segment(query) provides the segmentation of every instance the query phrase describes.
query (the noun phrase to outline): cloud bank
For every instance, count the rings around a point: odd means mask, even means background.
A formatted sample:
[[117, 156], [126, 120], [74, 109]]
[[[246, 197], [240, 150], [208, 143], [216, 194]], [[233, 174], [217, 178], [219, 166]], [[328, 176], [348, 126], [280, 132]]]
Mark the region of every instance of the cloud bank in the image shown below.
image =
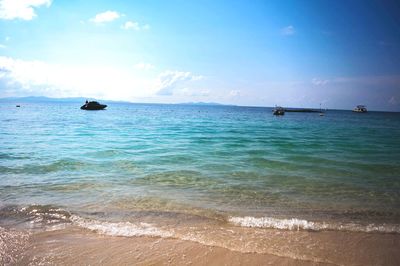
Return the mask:
[[155, 85], [155, 79], [145, 78], [130, 69], [126, 69], [107, 66], [79, 66], [50, 64], [39, 61], [26, 61], [0, 56], [0, 97], [19, 96], [42, 95], [52, 97], [98, 97], [119, 100], [130, 100], [136, 97], [143, 97], [152, 95], [156, 92]]
[[113, 100], [133, 100], [137, 98], [161, 96], [181, 95], [192, 96], [205, 96], [209, 94], [209, 91], [204, 89], [200, 90], [193, 87], [193, 83], [204, 78], [200, 75], [195, 75], [190, 72], [180, 71], [165, 71], [158, 74], [153, 71], [148, 71], [156, 68], [152, 65], [147, 63], [139, 63], [133, 67], [124, 68], [108, 66], [97, 66], [67, 65], [51, 64], [40, 61], [30, 61], [15, 59], [8, 57], [0, 56], [0, 97], [21, 96], [75, 97], [84, 97], [103, 98]]

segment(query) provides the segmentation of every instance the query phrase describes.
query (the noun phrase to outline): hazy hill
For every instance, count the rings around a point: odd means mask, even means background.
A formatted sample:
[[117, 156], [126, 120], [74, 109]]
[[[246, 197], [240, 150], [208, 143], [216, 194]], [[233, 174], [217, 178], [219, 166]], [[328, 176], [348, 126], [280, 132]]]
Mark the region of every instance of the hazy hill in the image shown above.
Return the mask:
[[98, 99], [88, 98], [79, 97], [61, 98], [53, 98], [42, 96], [29, 96], [25, 97], [14, 97], [0, 98], [0, 102], [15, 102], [36, 103], [56, 102], [75, 103], [83, 103], [87, 100], [92, 101], [90, 100], [95, 100], [101, 102], [118, 102], [123, 103], [123, 101], [115, 101]]

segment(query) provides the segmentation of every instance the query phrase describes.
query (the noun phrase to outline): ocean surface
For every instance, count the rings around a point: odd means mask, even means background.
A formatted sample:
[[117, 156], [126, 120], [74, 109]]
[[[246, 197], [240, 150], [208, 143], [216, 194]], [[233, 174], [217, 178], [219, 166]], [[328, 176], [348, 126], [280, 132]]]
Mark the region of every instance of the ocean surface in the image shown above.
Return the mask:
[[21, 103], [21, 108], [16, 108], [15, 103], [1, 102], [0, 107], [0, 226], [37, 230], [49, 227], [60, 228], [68, 224], [110, 235], [176, 237], [183, 239], [193, 239], [201, 243], [216, 242], [210, 228], [226, 227], [230, 230], [275, 228], [281, 230], [342, 231], [373, 233], [400, 233], [400, 113], [370, 112], [363, 114], [346, 111], [327, 110], [324, 117], [316, 113], [287, 113], [281, 117], [273, 116], [270, 108], [226, 106], [206, 106], [111, 103], [104, 111], [82, 111], [79, 103]]

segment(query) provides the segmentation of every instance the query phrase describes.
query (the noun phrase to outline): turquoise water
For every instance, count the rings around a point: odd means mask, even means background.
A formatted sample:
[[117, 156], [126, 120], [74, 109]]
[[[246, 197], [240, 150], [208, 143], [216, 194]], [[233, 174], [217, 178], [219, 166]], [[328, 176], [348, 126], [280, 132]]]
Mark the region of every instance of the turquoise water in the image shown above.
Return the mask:
[[245, 226], [268, 226], [272, 223], [294, 219], [325, 223], [368, 225], [389, 225], [396, 228], [400, 225], [400, 114], [376, 112], [361, 114], [344, 111], [328, 111], [324, 117], [314, 113], [287, 113], [282, 117], [273, 116], [270, 108], [258, 108], [227, 106], [200, 106], [137, 104], [111, 104], [105, 111], [82, 111], [79, 104], [67, 103], [22, 103], [20, 108], [16, 108], [14, 103], [0, 103], [0, 197], [1, 219], [9, 218], [11, 211], [41, 206], [49, 212], [56, 207], [69, 213], [109, 221], [117, 221], [159, 214], [188, 214], [228, 221]]

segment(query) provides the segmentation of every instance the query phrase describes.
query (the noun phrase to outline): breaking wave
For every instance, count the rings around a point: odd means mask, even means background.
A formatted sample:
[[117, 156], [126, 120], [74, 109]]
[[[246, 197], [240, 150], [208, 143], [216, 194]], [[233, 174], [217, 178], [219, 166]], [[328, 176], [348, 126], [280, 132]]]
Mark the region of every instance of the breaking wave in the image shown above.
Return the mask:
[[316, 222], [309, 221], [301, 219], [294, 218], [288, 219], [280, 219], [269, 217], [255, 217], [248, 216], [244, 217], [230, 217], [229, 220], [232, 224], [243, 227], [268, 228], [276, 229], [289, 230], [305, 230], [316, 231], [331, 230], [342, 231], [365, 232], [395, 233], [400, 233], [400, 225], [384, 224], [381, 225], [373, 224], [364, 225], [355, 223], [338, 223]]
[[[182, 232], [191, 233], [202, 228], [206, 225], [213, 229], [216, 224], [222, 225], [223, 221], [219, 220], [215, 225], [215, 217], [211, 218], [208, 216], [203, 220], [196, 216], [195, 224], [189, 223], [193, 220], [188, 219], [179, 226], [173, 221], [181, 221], [182, 217], [175, 213], [173, 215], [169, 212], [168, 221], [158, 217], [164, 225], [160, 225], [157, 221], [148, 223], [148, 221], [153, 221], [153, 218], [140, 215], [128, 221], [111, 221], [107, 219], [107, 215], [100, 219], [96, 219], [96, 214], [91, 218], [79, 215], [51, 205], [32, 205], [24, 207], [10, 206], [0, 208], [0, 220], [15, 221], [15, 224], [25, 224], [28, 228], [33, 229], [57, 230], [63, 228], [69, 224], [93, 231], [97, 233], [112, 236], [123, 236], [127, 237], [140, 236], [162, 237], [164, 238], [175, 237], [182, 238]], [[225, 218], [228, 224], [225, 230], [232, 229], [231, 225], [242, 227], [255, 228], [265, 228], [294, 231], [300, 230], [311, 231], [344, 231], [374, 233], [395, 233], [400, 234], [400, 224], [380, 223], [373, 223], [365, 224], [354, 222], [326, 221], [311, 221], [297, 218], [285, 219], [275, 218], [273, 217], [234, 216]], [[185, 228], [192, 228], [185, 232]]]
[[123, 236], [127, 237], [138, 236], [168, 237], [172, 237], [172, 233], [158, 228], [150, 224], [141, 222], [136, 224], [129, 222], [107, 222], [82, 218], [73, 214], [70, 218], [73, 224], [77, 225], [77, 226], [91, 230], [101, 234], [112, 236]]

